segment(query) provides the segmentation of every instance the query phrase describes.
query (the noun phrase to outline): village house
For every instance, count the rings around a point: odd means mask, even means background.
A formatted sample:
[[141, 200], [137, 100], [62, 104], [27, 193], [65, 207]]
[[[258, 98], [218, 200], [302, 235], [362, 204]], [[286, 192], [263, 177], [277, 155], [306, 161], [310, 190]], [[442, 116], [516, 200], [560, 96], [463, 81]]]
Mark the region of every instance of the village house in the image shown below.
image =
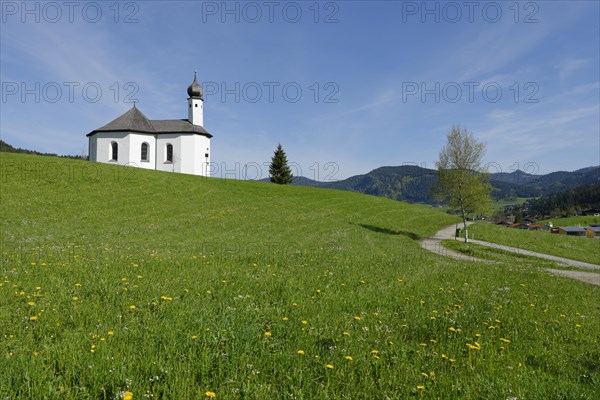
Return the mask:
[[558, 233], [563, 235], [572, 236], [586, 236], [586, 229], [582, 227], [558, 227]]

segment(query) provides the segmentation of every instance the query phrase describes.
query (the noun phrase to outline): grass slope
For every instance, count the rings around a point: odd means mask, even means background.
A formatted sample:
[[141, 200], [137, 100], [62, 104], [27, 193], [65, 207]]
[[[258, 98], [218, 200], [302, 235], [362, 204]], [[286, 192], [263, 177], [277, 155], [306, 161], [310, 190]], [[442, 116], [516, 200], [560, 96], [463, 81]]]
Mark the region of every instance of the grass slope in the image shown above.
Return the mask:
[[592, 224], [600, 224], [600, 217], [592, 216], [578, 216], [576, 217], [570, 217], [549, 219], [536, 222], [537, 223], [544, 224], [547, 222], [552, 222], [555, 227], [578, 226], [586, 227]]
[[580, 237], [569, 237], [562, 235], [552, 234], [547, 231], [531, 231], [504, 227], [487, 223], [477, 223], [469, 227], [469, 234], [471, 238], [515, 247], [522, 249], [566, 258], [596, 264], [600, 264], [600, 241], [594, 238]]
[[599, 394], [600, 372], [598, 288], [546, 274], [527, 266], [504, 267], [453, 261], [422, 251], [417, 240], [456, 220], [432, 209], [374, 197], [338, 191], [203, 178], [35, 156], [0, 154], [1, 182], [2, 279], [0, 283], [0, 398], [120, 399], [133, 392], [133, 398], [267, 398], [464, 398], [595, 398]]

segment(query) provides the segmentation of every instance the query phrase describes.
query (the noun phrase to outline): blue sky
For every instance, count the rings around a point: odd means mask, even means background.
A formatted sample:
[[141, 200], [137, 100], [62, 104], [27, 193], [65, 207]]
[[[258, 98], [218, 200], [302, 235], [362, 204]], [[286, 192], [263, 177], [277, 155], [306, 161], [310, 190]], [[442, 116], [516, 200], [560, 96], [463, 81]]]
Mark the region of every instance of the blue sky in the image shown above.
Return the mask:
[[[596, 1], [471, 2], [351, 1], [240, 2], [232, 1], [17, 2], [2, 1], [0, 72], [2, 87], [0, 134], [11, 145], [64, 154], [87, 154], [86, 134], [125, 113], [136, 99], [138, 108], [150, 119], [187, 118], [187, 89], [196, 68], [205, 89], [205, 128], [212, 133], [212, 160], [218, 167], [217, 176], [244, 178], [243, 165], [261, 165], [262, 178], [268, 176], [267, 164], [277, 144], [281, 142], [296, 173], [318, 180], [341, 179], [386, 165], [415, 164], [432, 168], [452, 126], [458, 123], [487, 144], [486, 162], [491, 172], [523, 169], [531, 173], [572, 170], [600, 164], [600, 3]], [[257, 177], [256, 167], [247, 177]]]

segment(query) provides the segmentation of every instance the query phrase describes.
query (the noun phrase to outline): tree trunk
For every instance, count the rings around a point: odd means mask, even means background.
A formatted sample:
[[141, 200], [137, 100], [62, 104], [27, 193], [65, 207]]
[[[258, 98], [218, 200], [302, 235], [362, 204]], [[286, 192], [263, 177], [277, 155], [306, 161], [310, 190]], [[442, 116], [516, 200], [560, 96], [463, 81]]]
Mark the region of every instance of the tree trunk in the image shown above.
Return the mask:
[[468, 227], [466, 217], [463, 217], [464, 228], [465, 236], [465, 243], [468, 243]]

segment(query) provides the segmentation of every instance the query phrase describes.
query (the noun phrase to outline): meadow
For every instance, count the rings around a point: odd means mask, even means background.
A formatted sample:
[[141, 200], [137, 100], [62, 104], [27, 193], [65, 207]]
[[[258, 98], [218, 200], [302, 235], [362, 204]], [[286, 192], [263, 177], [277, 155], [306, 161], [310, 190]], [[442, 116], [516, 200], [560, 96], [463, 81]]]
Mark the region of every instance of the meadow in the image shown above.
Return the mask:
[[555, 227], [564, 226], [580, 226], [584, 227], [588, 226], [592, 224], [600, 224], [600, 217], [594, 216], [579, 216], [575, 217], [571, 217], [557, 218], [545, 220], [540, 221], [535, 223], [544, 224], [548, 222], [552, 222]]
[[419, 240], [458, 219], [428, 207], [348, 192], [188, 176], [46, 157], [1, 153], [0, 223], [2, 260], [0, 292], [0, 399], [202, 399], [206, 398], [385, 399], [534, 399], [598, 398], [600, 394], [600, 288], [538, 271], [534, 264], [496, 265], [452, 260], [421, 250]]
[[[533, 251], [590, 263], [600, 265], [600, 241], [593, 238], [568, 236], [556, 234], [552, 234], [548, 231], [532, 231], [505, 227], [488, 223], [479, 222], [469, 227], [469, 234], [471, 238], [511, 246], [528, 251]], [[558, 224], [558, 222], [555, 226], [563, 226]]]

